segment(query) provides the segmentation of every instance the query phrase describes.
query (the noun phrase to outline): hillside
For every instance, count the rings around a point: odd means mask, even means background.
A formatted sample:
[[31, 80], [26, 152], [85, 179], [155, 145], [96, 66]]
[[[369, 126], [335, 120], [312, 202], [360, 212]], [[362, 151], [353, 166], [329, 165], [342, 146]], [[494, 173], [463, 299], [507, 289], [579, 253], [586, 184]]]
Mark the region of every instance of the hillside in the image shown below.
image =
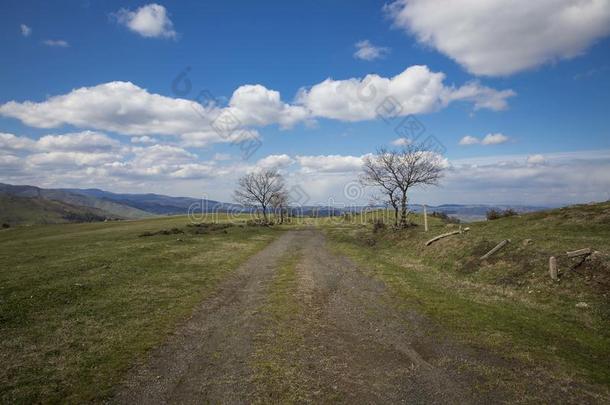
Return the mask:
[[[152, 215], [152, 214], [136, 208], [127, 205], [112, 201], [74, 193], [59, 189], [45, 189], [33, 186], [25, 185], [12, 185], [0, 183], [0, 195], [5, 195], [17, 197], [36, 198], [40, 200], [54, 201], [58, 201], [83, 210], [94, 210], [104, 216], [113, 218], [128, 219], [144, 218]], [[10, 212], [6, 212], [5, 215], [10, 217]]]
[[[608, 326], [610, 319], [610, 202], [587, 204], [469, 224], [469, 231], [442, 239], [426, 246], [426, 242], [435, 236], [460, 229], [456, 224], [445, 223], [437, 218], [429, 218], [430, 230], [425, 233], [421, 216], [413, 215], [412, 219], [418, 225], [399, 232], [380, 226], [357, 226], [335, 222], [327, 225], [328, 235], [338, 250], [372, 269], [373, 274], [390, 286], [405, 303], [421, 310], [464, 340], [490, 347], [506, 356], [539, 365], [544, 370], [553, 370], [554, 375], [568, 380], [581, 379], [593, 381], [610, 386], [610, 370], [606, 361], [610, 353]], [[590, 247], [596, 253], [585, 260], [567, 257], [566, 252]], [[549, 256], [556, 256], [559, 269], [559, 281], [553, 281], [549, 274]], [[504, 239], [510, 239], [510, 243], [486, 260], [480, 258]]]
[[63, 202], [36, 197], [22, 197], [0, 194], [0, 224], [6, 224], [11, 226], [18, 225], [47, 224], [78, 222], [91, 222], [102, 221], [108, 218], [108, 214], [101, 210], [72, 205]]

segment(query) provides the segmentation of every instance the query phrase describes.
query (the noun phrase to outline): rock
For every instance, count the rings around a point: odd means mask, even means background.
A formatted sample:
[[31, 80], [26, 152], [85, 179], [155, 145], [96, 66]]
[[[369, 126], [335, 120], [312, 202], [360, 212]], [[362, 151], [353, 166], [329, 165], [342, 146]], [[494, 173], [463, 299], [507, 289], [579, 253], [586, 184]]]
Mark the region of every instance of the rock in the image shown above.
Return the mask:
[[578, 302], [575, 306], [578, 308], [588, 308], [589, 306], [589, 304], [585, 302]]
[[533, 243], [533, 240], [531, 239], [524, 239], [522, 243], [524, 247], [525, 246], [529, 246], [528, 245]]

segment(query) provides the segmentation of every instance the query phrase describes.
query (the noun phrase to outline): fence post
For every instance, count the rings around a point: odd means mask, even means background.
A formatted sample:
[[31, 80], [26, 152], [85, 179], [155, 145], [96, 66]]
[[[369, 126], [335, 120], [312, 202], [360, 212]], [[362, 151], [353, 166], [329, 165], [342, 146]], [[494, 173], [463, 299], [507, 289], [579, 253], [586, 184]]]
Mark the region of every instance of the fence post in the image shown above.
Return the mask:
[[424, 222], [425, 232], [429, 231], [428, 230], [428, 227], [427, 212], [426, 204], [423, 204]]

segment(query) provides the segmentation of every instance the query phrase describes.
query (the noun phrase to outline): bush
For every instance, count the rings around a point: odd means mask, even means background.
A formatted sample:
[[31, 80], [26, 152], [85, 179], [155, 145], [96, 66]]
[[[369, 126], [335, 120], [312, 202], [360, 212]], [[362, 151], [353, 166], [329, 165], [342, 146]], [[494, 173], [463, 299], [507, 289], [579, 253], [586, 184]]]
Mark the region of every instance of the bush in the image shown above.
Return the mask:
[[373, 232], [376, 233], [385, 229], [386, 227], [386, 226], [382, 219], [376, 219], [373, 223]]
[[460, 222], [459, 218], [453, 217], [443, 212], [438, 212], [434, 211], [430, 216], [438, 218], [442, 220], [446, 223], [452, 223], [459, 224]]
[[8, 223], [3, 223], [2, 226], [2, 228], [6, 229], [11, 227], [10, 226]]
[[518, 214], [514, 209], [510, 208], [509, 208], [505, 210], [501, 210], [491, 209], [487, 211], [486, 216], [487, 220], [493, 220], [501, 218], [506, 217], [516, 216]]

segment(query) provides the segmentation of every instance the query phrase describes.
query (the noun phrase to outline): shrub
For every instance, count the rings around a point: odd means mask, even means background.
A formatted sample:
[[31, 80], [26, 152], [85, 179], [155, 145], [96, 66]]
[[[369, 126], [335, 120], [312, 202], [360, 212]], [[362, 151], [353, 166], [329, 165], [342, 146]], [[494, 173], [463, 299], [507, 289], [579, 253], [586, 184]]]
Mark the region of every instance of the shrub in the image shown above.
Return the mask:
[[386, 227], [386, 226], [382, 219], [376, 219], [373, 223], [373, 232], [376, 233], [385, 229]]
[[518, 215], [518, 214], [514, 209], [510, 208], [509, 208], [505, 210], [501, 210], [491, 209], [487, 211], [486, 216], [487, 220], [493, 220], [505, 217], [509, 217]]
[[2, 226], [2, 228], [6, 229], [11, 227], [10, 226], [8, 223], [3, 223]]
[[456, 224], [460, 223], [460, 222], [459, 218], [454, 217], [450, 216], [444, 212], [438, 212], [434, 211], [430, 216], [438, 218], [442, 220], [446, 223], [456, 223]]

